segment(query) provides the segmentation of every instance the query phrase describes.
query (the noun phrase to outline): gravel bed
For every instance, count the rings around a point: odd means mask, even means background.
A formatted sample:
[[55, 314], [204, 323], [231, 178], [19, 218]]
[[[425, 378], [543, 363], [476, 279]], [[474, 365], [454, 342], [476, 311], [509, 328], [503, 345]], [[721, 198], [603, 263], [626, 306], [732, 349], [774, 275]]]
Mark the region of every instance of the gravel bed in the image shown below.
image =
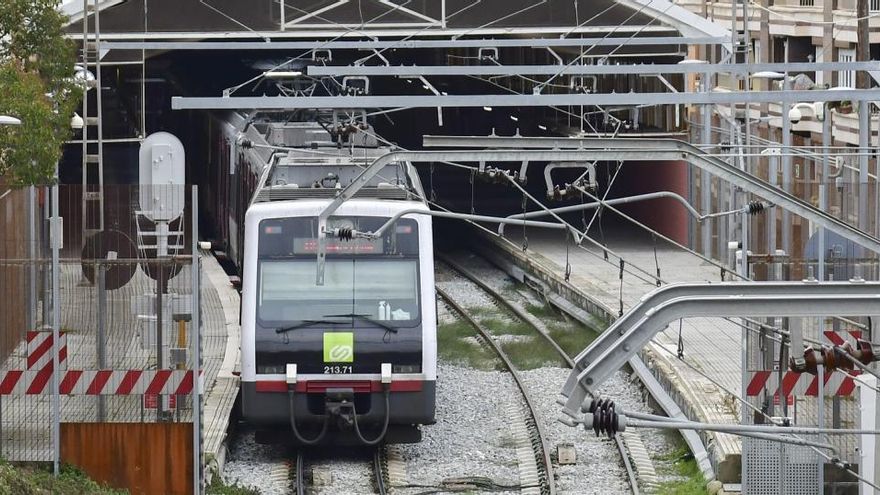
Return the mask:
[[[488, 477], [500, 484], [519, 484], [519, 477], [512, 437], [509, 432], [509, 419], [505, 417], [509, 401], [519, 401], [519, 394], [511, 380], [505, 373], [494, 371], [480, 371], [453, 365], [441, 363], [438, 368], [436, 424], [423, 427], [423, 439], [421, 443], [401, 445], [401, 453], [406, 465], [407, 483], [433, 486], [439, 484], [443, 479], [472, 476]], [[417, 493], [426, 489], [403, 489], [397, 493]]]
[[495, 308], [493, 299], [480, 288], [462, 276], [454, 273], [447, 266], [438, 264], [436, 271], [438, 275], [436, 283], [440, 288], [449, 293], [454, 295], [456, 302], [465, 308], [485, 307], [486, 308]]
[[[568, 369], [547, 367], [520, 372], [533, 400], [543, 423], [548, 447], [554, 455], [557, 445], [567, 443], [574, 445], [577, 452], [577, 464], [556, 467], [558, 493], [600, 494], [617, 493], [628, 493], [629, 487], [625, 471], [621, 464], [621, 458], [614, 442], [605, 437], [597, 438], [592, 431], [587, 432], [580, 428], [573, 428], [556, 421], [561, 413], [561, 407], [555, 401], [569, 373]], [[628, 389], [619, 376], [613, 376], [607, 385], [610, 389]]]
[[229, 445], [229, 451], [222, 478], [228, 484], [234, 484], [259, 490], [262, 495], [271, 495], [284, 493], [272, 482], [271, 477], [274, 468], [283, 463], [294, 458], [291, 450], [285, 447], [256, 444], [254, 437], [254, 432], [249, 429], [242, 429], [233, 435]]
[[372, 456], [364, 455], [356, 459], [347, 457], [342, 459], [322, 460], [313, 461], [307, 460], [307, 470], [314, 469], [331, 473], [331, 482], [326, 486], [311, 486], [309, 491], [310, 495], [353, 495], [374, 493], [372, 474]]

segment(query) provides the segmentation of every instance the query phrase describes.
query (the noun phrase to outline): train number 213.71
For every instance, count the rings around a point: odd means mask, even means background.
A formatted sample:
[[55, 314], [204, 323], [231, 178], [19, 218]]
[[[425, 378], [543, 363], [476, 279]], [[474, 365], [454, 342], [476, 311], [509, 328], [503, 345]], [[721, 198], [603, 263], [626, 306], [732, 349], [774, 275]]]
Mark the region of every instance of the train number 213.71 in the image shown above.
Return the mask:
[[324, 374], [352, 374], [352, 365], [343, 365], [329, 366], [325, 365], [323, 369], [324, 369]]

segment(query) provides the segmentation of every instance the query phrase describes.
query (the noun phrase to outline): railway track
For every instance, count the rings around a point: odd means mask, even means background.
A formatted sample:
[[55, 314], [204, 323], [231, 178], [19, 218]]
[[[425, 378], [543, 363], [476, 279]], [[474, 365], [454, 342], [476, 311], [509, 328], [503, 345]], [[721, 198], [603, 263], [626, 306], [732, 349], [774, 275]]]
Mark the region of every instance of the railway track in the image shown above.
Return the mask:
[[[575, 364], [571, 357], [549, 334], [533, 322], [532, 317], [494, 288], [468, 269], [448, 256], [435, 252], [435, 256], [448, 266], [455, 272], [470, 281], [484, 292], [499, 306], [530, 327], [548, 345], [554, 350], [569, 368], [573, 368]], [[437, 291], [446, 302], [480, 333], [492, 349], [497, 353], [513, 376], [529, 405], [529, 409], [533, 412], [533, 420], [538, 421], [527, 392], [512, 363], [503, 350], [493, 339], [491, 334], [484, 328], [462, 307], [450, 299], [448, 295], [438, 287]], [[637, 495], [640, 493], [637, 476], [629, 457], [624, 439], [619, 435], [615, 435], [614, 440], [624, 466], [632, 492]], [[550, 479], [552, 480], [552, 467], [543, 434], [538, 427], [541, 441], [546, 472], [551, 474]], [[553, 490], [551, 481], [549, 489]]]
[[[386, 485], [384, 448], [380, 447], [373, 450], [370, 461], [370, 468], [372, 471], [372, 483], [368, 492], [384, 495], [387, 493]], [[295, 495], [308, 495], [310, 491], [309, 477], [306, 474], [308, 462], [306, 454], [301, 450], [297, 452], [294, 463], [292, 467], [293, 485]], [[348, 486], [346, 490], [351, 490], [355, 487]], [[366, 488], [365, 491], [359, 491], [359, 493], [367, 493]]]
[[495, 352], [513, 379], [523, 398], [526, 410], [529, 416], [526, 420], [529, 431], [532, 435], [531, 441], [538, 466], [537, 476], [541, 493], [556, 495], [553, 467], [542, 423], [532, 399], [517, 369], [511, 360], [499, 345], [495, 342], [491, 333], [482, 325], [464, 308], [455, 301], [449, 294], [439, 287], [436, 287], [437, 292], [450, 308], [456, 312], [476, 330], [485, 344]]

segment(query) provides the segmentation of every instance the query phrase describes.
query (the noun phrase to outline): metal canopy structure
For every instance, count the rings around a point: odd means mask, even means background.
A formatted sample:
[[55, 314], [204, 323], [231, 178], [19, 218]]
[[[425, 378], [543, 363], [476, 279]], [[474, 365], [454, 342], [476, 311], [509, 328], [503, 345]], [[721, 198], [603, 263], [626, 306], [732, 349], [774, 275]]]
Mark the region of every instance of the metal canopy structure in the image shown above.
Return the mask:
[[519, 94], [457, 95], [418, 95], [285, 97], [281, 96], [241, 97], [172, 97], [172, 110], [208, 110], [231, 109], [276, 110], [311, 109], [394, 108], [505, 107], [593, 106], [600, 105], [651, 105], [765, 103], [825, 102], [830, 101], [871, 101], [880, 100], [880, 89], [848, 90], [796, 90], [764, 92], [733, 91], [729, 92], [677, 93], [616, 93], [523, 95]]
[[[588, 33], [642, 34], [652, 32], [681, 32], [691, 36], [731, 38], [727, 30], [666, 0], [429, 0], [332, 0], [324, 2], [291, 2], [223, 0], [101, 0], [97, 6], [105, 17], [104, 39], [175, 40], [188, 39], [271, 38], [310, 38], [352, 36], [369, 38], [380, 36], [413, 36], [422, 37], [496, 34], [500, 35], [535, 34], [540, 32], [573, 35]], [[61, 8], [71, 19], [69, 31], [78, 32], [83, 17], [82, 8], [75, 1]]]
[[[113, 41], [102, 43], [102, 47], [111, 50], [279, 50], [344, 49], [367, 50], [402, 49], [441, 49], [494, 47], [499, 48], [517, 48], [528, 47], [539, 48], [603, 46], [616, 47], [624, 44], [628, 46], [641, 46], [678, 44], [683, 45], [714, 45], [729, 43], [729, 39], [717, 37], [680, 37], [676, 36], [614, 37], [582, 38], [577, 37], [512, 39], [500, 38], [417, 39], [389, 40], [269, 41]], [[880, 69], [880, 65], [875, 65], [873, 69]]]
[[612, 324], [604, 334], [612, 337], [602, 340], [603, 352], [593, 352], [592, 347], [598, 345], [598, 340], [579, 355], [590, 356], [592, 361], [578, 359], [580, 369], [573, 370], [562, 393], [567, 398], [563, 410], [566, 415], [576, 418], [585, 399], [596, 391], [603, 381], [646, 345], [651, 339], [671, 322], [682, 318], [699, 317], [762, 317], [781, 316], [874, 315], [880, 312], [880, 283], [856, 282], [805, 283], [801, 282], [751, 282], [692, 284], [672, 284], [655, 290], [642, 298], [638, 305]]
[[732, 35], [728, 30], [702, 16], [697, 15], [681, 6], [667, 0], [615, 0], [619, 4], [624, 5], [636, 11], [644, 13], [674, 28], [684, 35], [689, 36], [706, 35], [724, 37], [730, 40]]
[[312, 76], [386, 76], [406, 77], [432, 76], [555, 75], [629, 75], [678, 74], [715, 74], [720, 73], [749, 74], [762, 71], [785, 72], [789, 73], [823, 71], [880, 71], [880, 61], [864, 62], [784, 63], [731, 64], [641, 64], [619, 65], [498, 65], [480, 66], [476, 65], [450, 66], [308, 66], [308, 74]]
[[590, 160], [640, 160], [644, 161], [683, 160], [768, 201], [834, 232], [876, 253], [880, 253], [880, 239], [832, 216], [776, 186], [706, 153], [695, 146], [679, 140], [640, 138], [635, 139], [617, 138], [567, 138], [424, 136], [424, 145], [428, 147], [554, 149], [589, 149], [592, 154]]

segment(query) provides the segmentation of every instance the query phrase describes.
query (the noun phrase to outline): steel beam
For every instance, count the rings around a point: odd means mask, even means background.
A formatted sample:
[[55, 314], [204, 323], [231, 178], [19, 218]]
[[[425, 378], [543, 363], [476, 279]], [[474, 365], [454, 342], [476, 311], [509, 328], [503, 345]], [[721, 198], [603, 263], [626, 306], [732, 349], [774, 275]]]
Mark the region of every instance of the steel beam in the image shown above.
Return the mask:
[[558, 65], [502, 65], [426, 66], [308, 66], [308, 74], [314, 76], [343, 76], [347, 75], [412, 77], [425, 76], [478, 76], [557, 75], [634, 75], [727, 73], [744, 74], [765, 71], [813, 72], [822, 70], [837, 71], [880, 71], [880, 62], [866, 62], [783, 63], [715, 64], [640, 64], [618, 65], [574, 65], [562, 67]]
[[171, 105], [173, 110], [209, 110], [232, 109], [276, 110], [313, 109], [392, 108], [473, 107], [529, 107], [618, 105], [627, 106], [672, 104], [725, 104], [749, 102], [756, 103], [848, 101], [869, 101], [880, 100], [880, 89], [863, 90], [800, 90], [757, 92], [740, 91], [695, 93], [627, 93], [516, 95], [505, 94], [436, 96], [432, 95], [336, 96], [301, 97], [266, 96], [254, 97], [172, 97]]
[[521, 225], [522, 220], [555, 214], [559, 214], [592, 209], [605, 205], [615, 205], [664, 198], [670, 198], [681, 204], [688, 212], [692, 217], [699, 221], [704, 218], [685, 198], [673, 192], [667, 191], [656, 192], [586, 203], [548, 209], [536, 210], [524, 213], [512, 214], [505, 218], [512, 221], [499, 223], [498, 234], [503, 237], [506, 223]]
[[[596, 362], [600, 356], [607, 352], [615, 345], [625, 329], [630, 328], [638, 321], [645, 317], [656, 306], [677, 298], [691, 294], [694, 286], [700, 286], [700, 284], [670, 284], [646, 294], [641, 300], [626, 313], [613, 323], [609, 329], [614, 328], [614, 332], [606, 331], [599, 335], [587, 348], [583, 350], [574, 358], [577, 372], [584, 370], [587, 366]], [[811, 294], [815, 285], [799, 282], [761, 282], [761, 293], [765, 295], [784, 295], [790, 293], [796, 295], [806, 295]], [[571, 375], [568, 379], [561, 394], [568, 397], [574, 389], [577, 383], [576, 375]], [[736, 286], [742, 287], [756, 283], [731, 282], [713, 283], [711, 287]]]
[[643, 297], [637, 306], [610, 326], [603, 335], [611, 336], [602, 340], [607, 344], [603, 352], [592, 352], [599, 341], [595, 341], [582, 353], [597, 357], [581, 368], [573, 370], [562, 392], [567, 398], [563, 412], [572, 417], [578, 416], [580, 406], [589, 394], [593, 394], [609, 376], [640, 350], [671, 322], [682, 318], [699, 317], [730, 317], [819, 316], [832, 314], [869, 315], [880, 312], [880, 283], [852, 283], [846, 282], [810, 283], [739, 282], [735, 283], [674, 284], [658, 289]]
[[604, 46], [616, 47], [624, 44], [629, 46], [708, 45], [716, 45], [726, 43], [727, 39], [719, 37], [604, 37], [602, 38], [540, 38], [518, 39], [442, 39], [377, 40], [297, 41], [114, 41], [101, 44], [103, 48], [114, 50], [279, 50], [346, 49], [362, 50], [401, 49], [434, 49], [477, 48], [490, 46], [499, 48], [506, 47], [518, 48], [529, 47], [539, 48], [558, 47], [581, 47]]
[[[669, 139], [582, 138], [499, 137], [424, 136], [425, 147], [509, 148], [528, 149], [593, 149], [591, 160], [637, 160], [646, 161], [669, 160], [684, 160], [748, 192], [756, 195], [784, 209], [811, 221], [848, 239], [876, 253], [880, 253], [880, 239], [873, 236], [817, 208], [795, 196], [711, 155], [684, 141]], [[640, 158], [626, 158], [638, 155]]]

